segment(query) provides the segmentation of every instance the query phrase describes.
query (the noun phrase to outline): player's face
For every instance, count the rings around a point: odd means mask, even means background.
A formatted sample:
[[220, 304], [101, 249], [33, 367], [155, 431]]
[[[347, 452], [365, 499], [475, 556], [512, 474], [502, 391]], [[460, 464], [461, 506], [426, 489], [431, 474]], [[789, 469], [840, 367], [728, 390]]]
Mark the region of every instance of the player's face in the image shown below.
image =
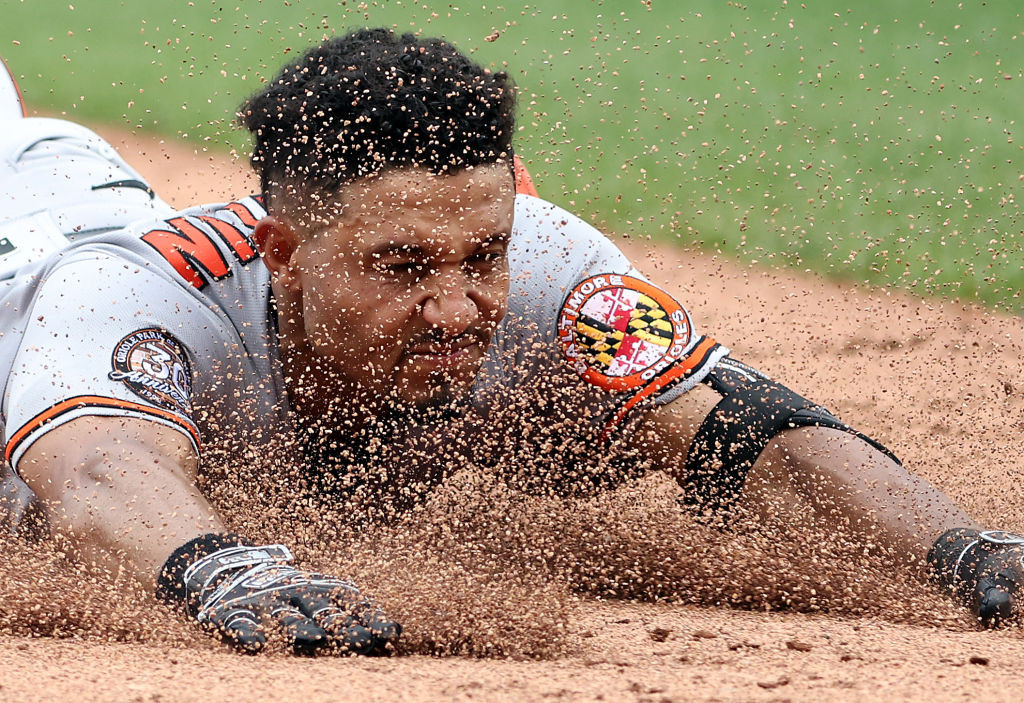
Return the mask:
[[399, 169], [343, 187], [336, 204], [340, 209], [327, 230], [302, 242], [295, 254], [302, 278], [302, 315], [306, 337], [315, 354], [328, 360], [335, 373], [381, 393], [395, 393], [404, 401], [420, 406], [442, 403], [468, 389], [477, 374], [497, 324], [505, 314], [508, 291], [507, 250], [513, 222], [514, 184], [507, 164], [498, 163], [439, 176], [420, 169]]

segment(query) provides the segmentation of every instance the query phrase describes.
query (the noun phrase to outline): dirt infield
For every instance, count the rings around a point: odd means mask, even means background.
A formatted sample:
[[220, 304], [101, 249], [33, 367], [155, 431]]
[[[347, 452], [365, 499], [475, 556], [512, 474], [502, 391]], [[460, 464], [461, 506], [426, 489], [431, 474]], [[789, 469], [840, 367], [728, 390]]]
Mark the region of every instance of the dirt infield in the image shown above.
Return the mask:
[[[204, 701], [238, 699], [330, 701], [370, 698], [408, 700], [641, 700], [646, 701], [1017, 700], [1024, 641], [1019, 630], [983, 633], [940, 598], [904, 576], [882, 576], [839, 546], [814, 563], [787, 564], [787, 556], [820, 553], [794, 547], [773, 552], [754, 540], [736, 538], [737, 550], [761, 548], [777, 561], [739, 557], [720, 566], [704, 564], [697, 544], [734, 539], [709, 533], [680, 535], [680, 552], [665, 548], [650, 557], [653, 564], [676, 554], [686, 568], [707, 570], [709, 580], [742, 583], [737, 592], [762, 594], [745, 601], [726, 588], [686, 598], [687, 576], [663, 567], [678, 588], [674, 595], [637, 587], [639, 595], [675, 603], [603, 600], [593, 593], [550, 593], [527, 583], [495, 592], [491, 605], [467, 606], [442, 640], [455, 641], [461, 626], [470, 636], [508, 620], [515, 632], [493, 634], [504, 657], [404, 655], [387, 659], [295, 659], [278, 653], [249, 659], [197, 639], [174, 645], [175, 622], [159, 617], [151, 626], [166, 631], [146, 634], [146, 623], [136, 623], [125, 638], [109, 626], [112, 642], [96, 638], [0, 635], [0, 700]], [[902, 294], [825, 282], [810, 275], [738, 265], [706, 254], [627, 241], [621, 244], [648, 275], [680, 296], [704, 329], [731, 346], [737, 355], [828, 406], [849, 423], [872, 431], [916, 472], [932, 480], [986, 524], [1024, 531], [1024, 488], [1020, 479], [1024, 395], [1020, 319], [956, 303], [920, 300]], [[235, 195], [254, 187], [243, 165], [176, 145], [109, 132], [104, 134], [177, 206]], [[445, 628], [443, 582], [434, 590], [440, 601], [410, 615]], [[643, 534], [620, 539], [624, 549], [643, 549]], [[716, 606], [715, 602], [750, 602], [752, 611]], [[614, 525], [621, 530], [632, 519], [625, 508]], [[399, 571], [394, 577], [427, 580], [432, 576]], [[429, 640], [413, 626], [406, 633], [413, 642]], [[566, 534], [566, 542], [587, 537], [583, 532]], [[375, 584], [386, 601], [388, 586]], [[662, 573], [643, 563], [635, 568]]]

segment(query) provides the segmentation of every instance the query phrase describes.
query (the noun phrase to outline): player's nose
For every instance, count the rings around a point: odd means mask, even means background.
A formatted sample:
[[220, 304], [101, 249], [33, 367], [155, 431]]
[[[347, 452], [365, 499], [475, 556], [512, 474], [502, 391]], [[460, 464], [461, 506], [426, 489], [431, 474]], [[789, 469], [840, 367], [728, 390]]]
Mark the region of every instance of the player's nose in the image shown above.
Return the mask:
[[472, 297], [469, 282], [462, 276], [453, 274], [438, 276], [422, 305], [422, 314], [425, 321], [434, 328], [439, 329], [449, 336], [456, 336], [461, 334], [477, 321], [480, 311]]

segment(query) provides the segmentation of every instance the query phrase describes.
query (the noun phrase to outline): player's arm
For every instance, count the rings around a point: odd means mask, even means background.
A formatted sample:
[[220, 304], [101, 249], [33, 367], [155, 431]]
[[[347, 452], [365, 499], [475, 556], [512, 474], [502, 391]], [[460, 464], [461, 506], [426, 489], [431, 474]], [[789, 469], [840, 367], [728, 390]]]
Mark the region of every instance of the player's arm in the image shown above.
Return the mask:
[[[569, 365], [588, 383], [610, 392], [603, 401], [606, 419], [598, 441], [627, 434], [630, 451], [673, 474], [685, 490], [686, 502], [704, 514], [726, 510], [738, 499], [770, 509], [791, 496], [810, 504], [827, 520], [841, 520], [858, 532], [897, 551], [926, 557], [931, 578], [951, 590], [983, 620], [992, 623], [1011, 615], [1016, 585], [1023, 582], [1024, 537], [980, 532], [974, 522], [934, 486], [907, 471], [883, 445], [850, 427], [823, 408], [752, 368], [729, 358], [727, 349], [696, 332], [687, 311], [673, 297], [630, 270], [629, 262], [600, 235], [563, 210], [557, 216], [576, 245], [596, 255], [561, 280], [567, 291], [555, 316], [557, 340]], [[638, 431], [623, 433], [621, 425], [651, 402], [661, 405], [644, 416]], [[519, 232], [530, 229], [530, 211], [516, 212]]]
[[931, 578], [950, 589], [988, 625], [1014, 614], [1013, 596], [1023, 579], [1020, 558], [1023, 540], [1013, 535], [984, 533], [966, 513], [929, 482], [909, 472], [884, 446], [846, 426], [825, 410], [744, 365], [726, 359], [709, 377], [709, 386], [681, 397], [646, 414], [634, 444], [687, 489], [687, 501], [704, 514], [722, 510], [739, 501], [755, 509], [772, 510], [794, 498], [812, 506], [817, 514], [898, 553], [912, 554], [927, 562]]
[[65, 536], [69, 545], [86, 561], [100, 564], [114, 562], [126, 565], [145, 586], [154, 590], [160, 569], [177, 546], [206, 533], [226, 531], [224, 524], [195, 486], [197, 459], [193, 445], [184, 434], [163, 425], [136, 418], [85, 416], [54, 428], [31, 445], [17, 465], [20, 474], [46, 506], [50, 527]]
[[728, 349], [697, 333], [687, 310], [667, 292], [634, 274], [588, 274], [598, 267], [628, 266], [628, 262], [615, 261], [616, 250], [590, 266], [568, 293], [557, 316], [558, 339], [569, 363], [588, 382], [612, 392], [615, 399], [601, 437], [612, 436], [625, 418], [653, 400], [662, 407], [649, 413], [632, 446], [675, 476], [686, 490], [686, 501], [703, 512], [727, 510], [741, 495], [748, 503], [757, 496], [777, 501], [793, 487], [800, 498], [817, 508], [821, 514], [845, 519], [854, 529], [872, 534], [872, 541], [923, 555], [939, 534], [953, 527], [974, 527], [967, 516], [929, 483], [908, 473], [885, 447], [848, 427], [831, 413], [750, 367], [727, 357]]
[[266, 623], [275, 620], [297, 651], [305, 653], [329, 648], [354, 653], [383, 653], [392, 647], [400, 631], [349, 582], [293, 568], [289, 550], [282, 545], [255, 546], [229, 531], [195, 484], [197, 460], [193, 445], [183, 433], [162, 425], [139, 419], [83, 416], [60, 426], [37, 439], [21, 458], [18, 471], [46, 505], [50, 526], [62, 534], [80, 559], [99, 564], [126, 564], [142, 582], [164, 600], [182, 607], [188, 614], [246, 651], [258, 651], [267, 640]]

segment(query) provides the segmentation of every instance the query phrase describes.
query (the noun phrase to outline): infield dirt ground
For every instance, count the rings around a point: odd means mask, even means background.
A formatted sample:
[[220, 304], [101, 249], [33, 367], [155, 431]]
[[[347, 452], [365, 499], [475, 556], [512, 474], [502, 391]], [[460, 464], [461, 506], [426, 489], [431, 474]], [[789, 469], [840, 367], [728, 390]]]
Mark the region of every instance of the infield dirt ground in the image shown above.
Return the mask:
[[[243, 657], [211, 644], [190, 647], [0, 635], [0, 700], [216, 701], [472, 700], [819, 701], [892, 700], [1020, 700], [1024, 641], [1019, 630], [983, 632], [936, 596], [925, 617], [904, 618], [898, 606], [887, 616], [886, 602], [898, 603], [919, 584], [907, 580], [904, 586], [864, 595], [875, 602], [868, 615], [742, 611], [725, 607], [606, 601], [580, 595], [569, 624], [578, 645], [565, 654], [545, 659], [487, 659], [414, 655], [380, 659], [298, 659], [280, 655]], [[1023, 387], [1021, 320], [968, 305], [833, 283], [795, 272], [742, 266], [696, 251], [625, 241], [620, 244], [652, 279], [668, 288], [687, 305], [702, 328], [730, 345], [737, 355], [828, 406], [853, 425], [868, 430], [896, 451], [910, 468], [937, 484], [987, 525], [1024, 530], [1024, 488], [1021, 481]], [[252, 188], [244, 163], [193, 152], [192, 148], [118, 133], [103, 132], [166, 198], [179, 206], [237, 195]]]

